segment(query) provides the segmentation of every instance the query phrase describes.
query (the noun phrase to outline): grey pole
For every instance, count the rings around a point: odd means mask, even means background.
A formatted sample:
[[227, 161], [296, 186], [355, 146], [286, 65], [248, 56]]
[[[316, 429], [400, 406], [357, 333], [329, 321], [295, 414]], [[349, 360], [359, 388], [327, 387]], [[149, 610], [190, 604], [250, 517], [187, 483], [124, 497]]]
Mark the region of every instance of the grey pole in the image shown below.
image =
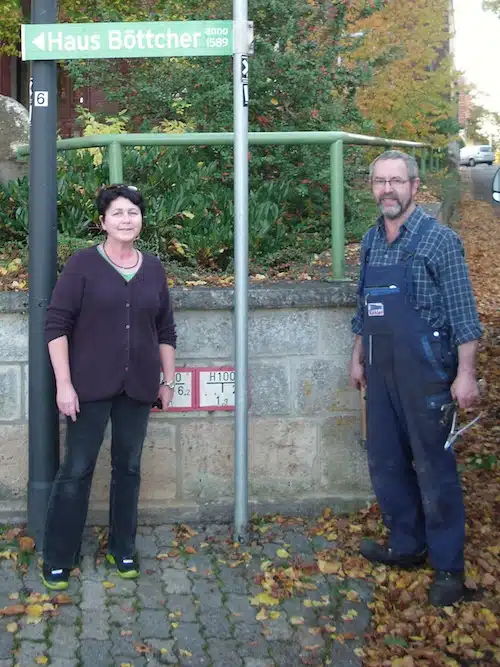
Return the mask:
[[[56, 279], [57, 257], [57, 180], [56, 139], [57, 117], [57, 83], [55, 61], [33, 61], [32, 66], [32, 115], [30, 137], [29, 189], [29, 428], [28, 517], [28, 529], [39, 550], [43, 548], [43, 534], [46, 510], [53, 480], [59, 465], [59, 422], [55, 401], [54, 380], [44, 336], [44, 325], [46, 311]], [[32, 23], [57, 23], [57, 9], [56, 0], [32, 0]]]
[[249, 50], [247, 25], [248, 13], [248, 0], [233, 0], [234, 42], [233, 73], [234, 143], [234, 197], [235, 211], [234, 234], [235, 285], [234, 300], [235, 387], [235, 443], [234, 458], [235, 492], [234, 535], [235, 541], [245, 542], [247, 532], [248, 516], [248, 54]]

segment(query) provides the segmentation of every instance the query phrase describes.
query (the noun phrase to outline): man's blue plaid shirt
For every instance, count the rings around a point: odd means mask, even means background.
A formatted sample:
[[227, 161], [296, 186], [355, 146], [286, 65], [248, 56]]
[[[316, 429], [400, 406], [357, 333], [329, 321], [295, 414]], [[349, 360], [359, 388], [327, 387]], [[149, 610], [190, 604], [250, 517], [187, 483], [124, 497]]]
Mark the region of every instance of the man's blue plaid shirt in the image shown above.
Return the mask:
[[[416, 303], [421, 315], [433, 328], [450, 330], [454, 343], [458, 345], [480, 338], [482, 331], [476, 307], [469, 275], [464, 256], [463, 244], [455, 232], [449, 227], [436, 223], [431, 226], [430, 230], [418, 246], [413, 267], [413, 281]], [[377, 219], [376, 231], [369, 257], [369, 265], [384, 266], [399, 263], [403, 252], [411, 238], [427, 215], [421, 207], [418, 206], [401, 227], [400, 235], [391, 245], [387, 243], [382, 215]], [[363, 334], [363, 301], [358, 298], [357, 312], [352, 321], [352, 331], [359, 336]], [[366, 234], [362, 242], [362, 248], [366, 241]]]

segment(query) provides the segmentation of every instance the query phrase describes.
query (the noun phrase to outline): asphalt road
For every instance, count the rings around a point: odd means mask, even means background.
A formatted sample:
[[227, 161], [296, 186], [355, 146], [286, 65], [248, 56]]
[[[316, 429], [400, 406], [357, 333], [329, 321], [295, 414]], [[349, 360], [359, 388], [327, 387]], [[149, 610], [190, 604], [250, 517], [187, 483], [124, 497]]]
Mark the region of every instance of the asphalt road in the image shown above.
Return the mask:
[[467, 167], [470, 172], [472, 179], [474, 199], [486, 201], [493, 205], [496, 215], [500, 218], [500, 203], [495, 202], [492, 198], [492, 182], [494, 175], [499, 167], [496, 165], [490, 166], [481, 164], [471, 168]]

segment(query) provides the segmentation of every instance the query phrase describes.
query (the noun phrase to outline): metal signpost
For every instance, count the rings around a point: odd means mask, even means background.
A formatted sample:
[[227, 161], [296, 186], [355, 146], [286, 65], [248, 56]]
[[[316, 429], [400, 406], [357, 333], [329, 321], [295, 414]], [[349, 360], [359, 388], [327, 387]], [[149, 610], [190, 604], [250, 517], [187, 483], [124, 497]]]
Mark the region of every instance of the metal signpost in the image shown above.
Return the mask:
[[234, 467], [235, 481], [234, 536], [235, 541], [245, 541], [248, 519], [248, 273], [248, 80], [248, 59], [249, 51], [248, 22], [248, 7], [247, 0], [233, 0], [234, 40], [233, 73], [234, 145], [234, 208], [235, 212], [234, 235], [235, 284], [234, 301], [235, 361], [236, 376], [235, 381], [235, 398], [236, 402]]
[[[233, 0], [233, 21], [57, 24], [56, 0], [33, 0], [32, 25], [22, 25], [22, 58], [32, 62], [33, 110], [30, 141], [30, 192], [29, 209], [30, 249], [29, 279], [30, 283], [29, 306], [30, 335], [29, 352], [29, 451], [28, 524], [38, 548], [42, 548], [44, 521], [52, 483], [59, 464], [58, 416], [54, 400], [54, 381], [45, 343], [44, 330], [45, 314], [56, 278], [57, 254], [57, 184], [56, 139], [57, 115], [56, 60], [65, 59], [207, 56], [233, 55], [234, 115], [235, 295], [234, 305], [235, 374], [232, 378], [235, 397], [235, 484], [234, 539], [245, 540], [248, 520], [248, 102], [248, 57], [251, 39], [247, 0]], [[206, 410], [215, 399], [208, 380], [198, 407]], [[222, 397], [221, 409], [229, 409], [231, 395]], [[193, 402], [179, 396], [178, 410]], [[190, 383], [194, 375], [186, 373], [185, 382]]]
[[[38, 546], [42, 547], [45, 515], [53, 480], [59, 465], [59, 418], [55, 403], [55, 381], [46, 348], [44, 330], [46, 311], [56, 279], [57, 261], [57, 176], [56, 142], [57, 122], [57, 92], [56, 63], [50, 59], [32, 63], [29, 181], [29, 417], [28, 527]], [[32, 20], [35, 25], [56, 21], [56, 0], [32, 0]]]

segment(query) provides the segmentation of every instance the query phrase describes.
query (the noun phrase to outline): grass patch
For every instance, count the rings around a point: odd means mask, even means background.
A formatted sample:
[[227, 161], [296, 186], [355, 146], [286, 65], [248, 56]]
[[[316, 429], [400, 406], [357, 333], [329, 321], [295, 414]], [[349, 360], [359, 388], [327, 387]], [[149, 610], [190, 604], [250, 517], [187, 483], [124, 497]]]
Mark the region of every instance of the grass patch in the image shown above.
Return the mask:
[[478, 454], [473, 456], [466, 459], [466, 467], [470, 469], [477, 469], [490, 471], [496, 468], [498, 464], [498, 457], [493, 454]]

